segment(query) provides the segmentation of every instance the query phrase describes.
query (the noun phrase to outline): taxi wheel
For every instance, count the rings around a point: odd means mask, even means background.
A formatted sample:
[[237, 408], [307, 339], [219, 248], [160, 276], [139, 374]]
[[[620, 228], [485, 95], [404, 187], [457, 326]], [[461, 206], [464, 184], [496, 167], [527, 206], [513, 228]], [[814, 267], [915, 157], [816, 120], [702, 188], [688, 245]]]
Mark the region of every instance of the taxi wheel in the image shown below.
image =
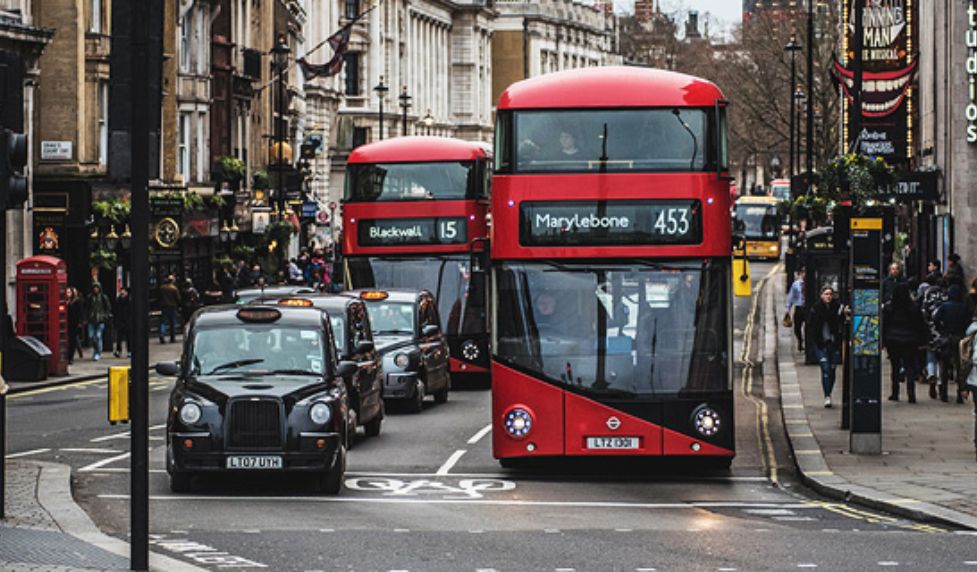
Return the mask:
[[367, 423], [364, 426], [366, 436], [371, 437], [379, 436], [381, 432], [381, 427], [384, 415], [384, 407], [381, 403], [380, 411]]
[[319, 491], [328, 494], [337, 494], [341, 491], [345, 475], [346, 465], [346, 447], [340, 444], [334, 466], [319, 477], [318, 486]]
[[186, 493], [191, 491], [191, 487], [192, 475], [187, 473], [172, 473], [170, 476], [170, 490], [174, 493]]
[[424, 385], [422, 381], [418, 380], [417, 379], [414, 397], [408, 404], [408, 410], [412, 413], [421, 413], [423, 410], [423, 403], [425, 398]]

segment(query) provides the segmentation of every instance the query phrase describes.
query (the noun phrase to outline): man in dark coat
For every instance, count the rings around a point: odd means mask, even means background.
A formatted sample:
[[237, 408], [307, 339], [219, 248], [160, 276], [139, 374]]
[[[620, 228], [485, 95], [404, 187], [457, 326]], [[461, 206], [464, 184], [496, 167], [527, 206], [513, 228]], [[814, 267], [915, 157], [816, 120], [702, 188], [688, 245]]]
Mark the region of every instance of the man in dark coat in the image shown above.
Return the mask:
[[904, 282], [904, 279], [902, 271], [902, 265], [898, 262], [892, 262], [889, 267], [889, 272], [885, 279], [882, 282], [881, 293], [882, 303], [885, 304], [890, 302], [894, 290], [897, 285]]
[[[177, 314], [182, 305], [182, 299], [180, 291], [175, 282], [175, 276], [169, 274], [164, 283], [159, 289], [159, 301], [162, 314], [159, 329], [159, 339], [161, 344], [165, 342], [165, 336], [168, 331], [171, 343], [175, 343], [175, 334], [177, 319]], [[164, 326], [168, 326], [168, 330], [164, 328]]]
[[967, 305], [963, 300], [963, 288], [957, 284], [952, 284], [948, 290], [948, 299], [940, 305], [935, 314], [934, 318], [937, 328], [941, 335], [946, 341], [941, 357], [940, 398], [944, 402], [948, 401], [948, 383], [951, 375], [957, 383], [957, 403], [964, 403], [963, 397], [966, 387], [961, 370], [959, 355], [959, 343], [971, 321], [971, 313]]
[[113, 304], [113, 314], [115, 337], [115, 348], [112, 355], [119, 358], [121, 354], [123, 341], [125, 342], [126, 350], [127, 355], [131, 355], [130, 338], [130, 298], [127, 289], [121, 287]]
[[891, 366], [891, 377], [892, 387], [889, 400], [899, 401], [899, 385], [904, 375], [907, 386], [908, 402], [916, 403], [915, 385], [918, 374], [918, 349], [926, 343], [928, 328], [921, 312], [911, 299], [910, 290], [906, 284], [899, 284], [894, 288], [891, 302], [884, 307], [882, 321], [882, 342], [887, 351]]

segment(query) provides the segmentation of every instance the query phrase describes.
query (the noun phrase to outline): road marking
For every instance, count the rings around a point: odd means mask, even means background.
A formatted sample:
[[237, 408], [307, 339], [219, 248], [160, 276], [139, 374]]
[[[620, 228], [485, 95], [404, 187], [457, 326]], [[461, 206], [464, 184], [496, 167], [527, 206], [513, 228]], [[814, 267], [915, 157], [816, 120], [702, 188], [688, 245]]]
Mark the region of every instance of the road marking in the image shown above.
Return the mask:
[[11, 459], [29, 456], [45, 453], [52, 450], [49, 448], [39, 448], [37, 449], [29, 450], [11, 454], [6, 455], [6, 459]]
[[794, 511], [785, 509], [748, 509], [743, 511], [746, 513], [764, 516], [778, 516], [795, 515]]
[[899, 563], [894, 561], [879, 561], [877, 565], [885, 567], [890, 567], [899, 566]]
[[318, 530], [320, 531], [318, 532], [327, 533], [331, 533], [335, 532], [335, 530], [330, 528], [323, 528]]
[[372, 477], [358, 477], [345, 480], [347, 489], [372, 492], [382, 492], [384, 496], [401, 496], [440, 495], [444, 498], [478, 499], [483, 497], [483, 492], [502, 492], [516, 489], [516, 484], [511, 481], [495, 479], [461, 479], [455, 484], [425, 479], [411, 480], [388, 479]]
[[459, 449], [454, 452], [436, 472], [436, 476], [445, 476], [449, 474], [450, 469], [454, 467], [461, 458], [467, 451]]
[[104, 459], [81, 468], [78, 472], [89, 472], [114, 462], [128, 458], [130, 456], [130, 452], [125, 452], [125, 453]]
[[189, 559], [199, 564], [205, 564], [215, 566], [219, 568], [267, 568], [267, 565], [239, 556], [235, 556], [211, 546], [189, 540], [185, 538], [177, 539], [168, 539], [165, 535], [155, 534], [149, 534], [149, 543]]
[[43, 388], [16, 393], [8, 396], [7, 400], [21, 399], [27, 397], [44, 394], [55, 391], [63, 391], [71, 389], [82, 388], [95, 384], [100, 383], [102, 379], [98, 379], [94, 380], [84, 381], [62, 385]]
[[120, 453], [120, 451], [115, 449], [95, 448], [61, 448], [57, 450], [60, 452], [84, 453], [101, 454], [107, 454]]
[[467, 442], [469, 444], [475, 444], [479, 441], [487, 434], [492, 430], [492, 425], [493, 424], [489, 423], [472, 436]]
[[635, 569], [635, 572], [657, 572], [657, 569], [652, 567], [641, 567]]
[[560, 533], [560, 530], [558, 529], [544, 529], [544, 533], [551, 534], [556, 534]]
[[[297, 502], [348, 503], [405, 504], [442, 504], [446, 505], [461, 504], [492, 506], [553, 507], [596, 508], [628, 508], [658, 510], [693, 510], [710, 509], [773, 508], [818, 509], [819, 507], [803, 503], [758, 503], [727, 501], [683, 502], [665, 503], [645, 503], [614, 501], [539, 501], [514, 499], [416, 498], [366, 497], [276, 496], [161, 495], [149, 495], [151, 501], [188, 502], [208, 501], [227, 502], [232, 501], [250, 503], [256, 502], [291, 503]], [[127, 500], [131, 497], [127, 494], [99, 494], [98, 498], [109, 500]]]
[[401, 528], [395, 528], [393, 531], [396, 533], [409, 533], [410, 531], [409, 529]]
[[[123, 432], [110, 434], [90, 439], [90, 442], [95, 443], [116, 439], [125, 439], [130, 438], [131, 434], [128, 430]], [[166, 427], [166, 423], [162, 424], [154, 425], [148, 428], [149, 431], [154, 431], [162, 429]]]
[[[641, 481], [645, 483], [663, 483], [686, 484], [692, 482], [715, 482], [719, 483], [732, 482], [768, 482], [768, 478], [764, 476], [717, 476], [683, 475], [663, 477], [640, 475]], [[371, 472], [367, 471], [347, 471], [345, 476], [360, 476], [402, 478], [419, 478], [440, 476], [436, 473]], [[535, 481], [578, 482], [593, 483], [595, 481], [592, 475], [581, 475], [579, 479], [565, 474], [540, 474], [534, 473], [526, 479]], [[510, 479], [514, 476], [510, 473], [456, 473], [450, 473], [450, 477], [479, 478], [497, 478]], [[632, 483], [635, 475], [626, 475], [620, 478], [605, 477], [599, 482], [621, 482]]]
[[811, 563], [802, 563], [797, 565], [797, 568], [817, 568], [818, 566], [817, 564]]

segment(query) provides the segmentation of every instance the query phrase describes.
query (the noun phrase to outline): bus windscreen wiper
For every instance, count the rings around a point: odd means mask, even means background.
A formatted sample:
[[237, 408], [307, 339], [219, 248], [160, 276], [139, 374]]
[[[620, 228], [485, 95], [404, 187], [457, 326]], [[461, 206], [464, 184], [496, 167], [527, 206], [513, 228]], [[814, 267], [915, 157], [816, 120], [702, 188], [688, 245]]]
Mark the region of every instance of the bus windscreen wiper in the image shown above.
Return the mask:
[[693, 146], [692, 157], [690, 163], [690, 170], [695, 170], [695, 162], [697, 154], [697, 146], [698, 148], [697, 138], [693, 131], [687, 123], [681, 116], [681, 112], [678, 108], [674, 108], [672, 112], [676, 117], [679, 122], [692, 138], [693, 142]]

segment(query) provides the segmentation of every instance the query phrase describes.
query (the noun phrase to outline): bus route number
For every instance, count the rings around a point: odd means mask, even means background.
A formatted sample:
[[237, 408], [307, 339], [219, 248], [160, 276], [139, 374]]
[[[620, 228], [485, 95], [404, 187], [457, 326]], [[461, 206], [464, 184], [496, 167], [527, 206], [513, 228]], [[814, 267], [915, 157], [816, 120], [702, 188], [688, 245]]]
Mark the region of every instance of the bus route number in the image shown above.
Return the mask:
[[659, 234], [674, 236], [687, 234], [690, 229], [690, 225], [688, 209], [684, 208], [665, 208], [660, 211], [653, 227]]
[[443, 242], [452, 242], [458, 235], [458, 228], [459, 220], [441, 220], [439, 223], [438, 238]]

